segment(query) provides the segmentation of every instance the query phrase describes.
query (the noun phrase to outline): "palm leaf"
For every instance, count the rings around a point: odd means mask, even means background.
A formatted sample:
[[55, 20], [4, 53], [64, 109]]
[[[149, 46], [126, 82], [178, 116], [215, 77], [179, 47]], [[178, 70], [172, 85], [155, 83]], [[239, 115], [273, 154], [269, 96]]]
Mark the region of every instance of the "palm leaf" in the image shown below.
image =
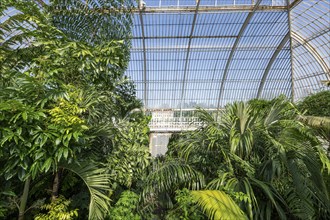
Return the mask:
[[271, 185], [261, 181], [254, 178], [250, 178], [251, 180], [251, 184], [259, 188], [264, 194], [272, 205], [275, 207], [280, 218], [281, 219], [286, 219], [286, 216], [284, 211], [280, 205], [281, 204], [282, 204], [286, 205], [284, 200], [281, 196], [276, 190], [276, 189], [271, 186]]
[[296, 118], [300, 121], [305, 124], [315, 129], [318, 135], [329, 142], [330, 144], [330, 117], [324, 117], [310, 116], [306, 116], [300, 115]]
[[145, 198], [155, 193], [159, 193], [169, 191], [175, 188], [180, 186], [187, 187], [191, 189], [200, 189], [204, 184], [204, 178], [202, 174], [192, 169], [189, 165], [185, 164], [175, 161], [171, 161], [163, 164], [159, 162], [159, 163], [154, 166], [154, 171], [149, 174], [146, 181], [146, 185], [143, 192], [143, 197]]
[[225, 193], [223, 191], [211, 190], [205, 190], [201, 191], [191, 191], [192, 196], [196, 199], [198, 204], [208, 216], [210, 219], [225, 220], [225, 219], [232, 220], [248, 219], [247, 217], [237, 204]]
[[[132, 19], [130, 12], [129, 14], [130, 9], [133, 5], [131, 0], [115, 1], [100, 1], [92, 0], [88, 1], [74, 0], [52, 0], [48, 10], [51, 13], [54, 25], [64, 32], [68, 36], [73, 40], [78, 41], [83, 41], [92, 44], [97, 44], [114, 39], [125, 39], [125, 45], [129, 44], [128, 36], [130, 36]], [[125, 8], [129, 10], [122, 10], [120, 14], [114, 11]], [[126, 46], [122, 49], [128, 49]]]
[[109, 181], [110, 175], [105, 173], [105, 169], [99, 168], [93, 163], [88, 163], [90, 164], [86, 164], [79, 166], [76, 164], [72, 164], [62, 165], [63, 168], [68, 170], [74, 173], [80, 177], [84, 182], [89, 190], [90, 196], [89, 215], [88, 219], [104, 219], [104, 215], [109, 209], [109, 205], [110, 199], [106, 194], [111, 190]]
[[196, 171], [188, 165], [175, 161], [171, 161], [164, 164], [160, 164], [156, 165], [155, 171], [151, 173], [148, 177], [148, 183], [152, 184], [156, 184], [156, 188], [160, 191], [165, 191], [171, 189], [171, 186], [175, 185], [186, 184], [190, 188], [197, 189], [201, 188], [204, 184], [204, 180], [202, 174]]
[[319, 128], [326, 129], [330, 131], [330, 117], [323, 117], [311, 116], [307, 116], [299, 115], [298, 118], [298, 120], [314, 128]]
[[214, 117], [208, 112], [204, 109], [200, 108], [197, 108], [196, 111], [196, 115], [199, 119], [207, 124], [216, 124], [216, 121]]
[[278, 101], [277, 99], [271, 108], [269, 112], [266, 116], [263, 122], [264, 126], [267, 128], [268, 128], [272, 125], [276, 123], [283, 118], [282, 114], [281, 114], [288, 105], [288, 102], [285, 100], [279, 99]]
[[237, 155], [243, 159], [249, 157], [253, 147], [254, 141], [253, 131], [259, 124], [259, 118], [257, 114], [253, 114], [254, 110], [248, 105], [242, 102], [236, 102], [227, 106], [225, 111], [222, 117], [221, 123], [224, 130], [226, 130], [229, 135], [230, 152]]

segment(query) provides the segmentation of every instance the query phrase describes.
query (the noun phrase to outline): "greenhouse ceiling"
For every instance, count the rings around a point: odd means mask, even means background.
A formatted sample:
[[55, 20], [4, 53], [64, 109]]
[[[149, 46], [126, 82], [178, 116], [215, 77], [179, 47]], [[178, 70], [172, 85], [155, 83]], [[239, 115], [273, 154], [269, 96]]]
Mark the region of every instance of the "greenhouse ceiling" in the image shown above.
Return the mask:
[[[255, 98], [261, 98], [270, 99], [282, 94], [296, 101], [314, 92], [327, 89], [321, 82], [330, 78], [330, 0], [145, 0], [136, 3], [133, 12], [133, 24], [131, 40], [131, 51], [130, 60], [126, 74], [135, 82], [138, 96], [143, 102], [146, 109], [190, 109], [198, 106], [210, 109], [220, 109], [228, 103], [240, 100], [245, 101]], [[106, 1], [85, 1], [94, 9]], [[40, 5], [49, 4], [49, 0], [35, 0]], [[113, 6], [130, 0], [110, 1]], [[13, 10], [0, 20], [17, 13]], [[70, 4], [74, 2], [83, 2], [80, 0], [69, 0]]]
[[297, 100], [313, 92], [325, 89], [321, 81], [329, 79], [330, 55], [330, 1], [296, 0], [189, 0], [182, 1], [175, 0], [145, 0], [145, 5], [140, 5], [140, 10], [134, 10], [134, 22], [130, 64], [127, 73], [135, 82], [137, 86], [137, 94], [144, 102], [146, 109], [188, 109], [197, 106], [213, 109], [223, 107], [226, 103], [240, 100], [244, 101], [255, 98], [261, 98], [270, 99], [282, 94]]

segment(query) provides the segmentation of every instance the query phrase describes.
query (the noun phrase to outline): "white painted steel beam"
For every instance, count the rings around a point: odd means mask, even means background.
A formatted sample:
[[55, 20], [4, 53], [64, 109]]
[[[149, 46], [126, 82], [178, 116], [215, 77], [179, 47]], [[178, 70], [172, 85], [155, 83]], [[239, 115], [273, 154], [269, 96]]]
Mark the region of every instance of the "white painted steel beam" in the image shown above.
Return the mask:
[[141, 26], [142, 39], [143, 53], [143, 73], [144, 89], [144, 93], [143, 97], [144, 101], [144, 110], [146, 109], [148, 105], [147, 90], [147, 63], [146, 48], [145, 37], [144, 26], [143, 17], [143, 13], [142, 9], [139, 9], [139, 15]]
[[309, 53], [313, 56], [320, 66], [325, 74], [326, 74], [327, 78], [330, 79], [330, 69], [324, 60], [315, 48], [307, 41], [297, 33], [292, 31], [292, 38], [296, 41], [301, 45], [307, 49]]

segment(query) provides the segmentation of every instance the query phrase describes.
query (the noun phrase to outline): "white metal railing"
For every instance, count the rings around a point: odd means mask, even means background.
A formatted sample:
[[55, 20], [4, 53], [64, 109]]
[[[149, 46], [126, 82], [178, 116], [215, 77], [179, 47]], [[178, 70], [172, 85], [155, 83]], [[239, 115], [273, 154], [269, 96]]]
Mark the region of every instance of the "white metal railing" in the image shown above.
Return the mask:
[[163, 130], [161, 129], [170, 130], [188, 130], [195, 129], [203, 125], [203, 122], [197, 117], [153, 117], [149, 124], [149, 128], [152, 130]]
[[[204, 123], [198, 116], [196, 109], [182, 109], [184, 110], [176, 109], [150, 109], [146, 111], [146, 114], [153, 117], [149, 123], [149, 127], [151, 131], [158, 132], [156, 131], [165, 132], [178, 131], [193, 130], [204, 125]], [[222, 115], [223, 109], [203, 109], [213, 116], [215, 120], [219, 118]]]

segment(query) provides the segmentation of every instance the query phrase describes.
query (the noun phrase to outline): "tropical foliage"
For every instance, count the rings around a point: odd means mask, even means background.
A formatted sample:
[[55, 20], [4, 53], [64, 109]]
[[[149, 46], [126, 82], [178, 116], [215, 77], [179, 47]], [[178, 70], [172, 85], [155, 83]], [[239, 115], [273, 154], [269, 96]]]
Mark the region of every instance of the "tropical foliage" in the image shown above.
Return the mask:
[[298, 107], [301, 112], [305, 111], [307, 115], [313, 116], [330, 117], [330, 90], [326, 90], [321, 92], [313, 94], [309, 96], [308, 96], [299, 103], [298, 102]]
[[[44, 215], [36, 215], [36, 218], [57, 218], [53, 211], [61, 208], [62, 214], [68, 211], [66, 217], [75, 217], [79, 214], [82, 219], [103, 219], [109, 210], [110, 202], [109, 196], [112, 191], [111, 174], [114, 170], [113, 161], [108, 159], [119, 145], [125, 146], [126, 142], [120, 143], [119, 137], [124, 133], [115, 122], [133, 109], [142, 106], [136, 99], [133, 84], [122, 74], [127, 66], [129, 43], [126, 38], [130, 33], [130, 16], [124, 13], [119, 16], [118, 23], [111, 26], [111, 22], [115, 17], [106, 13], [93, 13], [94, 9], [105, 5], [85, 4], [78, 5], [82, 11], [79, 15], [80, 25], [74, 25], [76, 14], [67, 11], [77, 5], [79, 1], [51, 1], [49, 5], [37, 3], [33, 1], [3, 1], [1, 5], [1, 14], [5, 19], [1, 24], [1, 38], [0, 61], [1, 65], [0, 92], [0, 143], [1, 185], [0, 189], [3, 197], [16, 203], [19, 209], [19, 219], [23, 219], [26, 214], [32, 215], [48, 196], [51, 200], [50, 206], [45, 205], [40, 207], [50, 211]], [[67, 201], [58, 197], [60, 192], [67, 197], [87, 195], [90, 201], [80, 205], [80, 210], [72, 212], [67, 210]], [[86, 32], [78, 32], [78, 28], [91, 28], [89, 12], [93, 17], [93, 22], [108, 22], [107, 29], [98, 29], [99, 33], [92, 37]], [[6, 203], [1, 205], [1, 214], [13, 219], [15, 213], [14, 208]], [[146, 124], [142, 114], [125, 120], [141, 118], [136, 124], [146, 130]], [[136, 151], [146, 152], [145, 140], [137, 140]], [[18, 12], [9, 17], [5, 14], [11, 10]], [[110, 7], [114, 2], [109, 1], [101, 3]], [[147, 164], [149, 156], [147, 151], [144, 155]], [[61, 19], [66, 20], [65, 27], [62, 26]], [[74, 211], [78, 206], [73, 202], [72, 207]], [[37, 198], [38, 204], [31, 203]], [[123, 163], [115, 166], [123, 168]], [[132, 154], [132, 148], [126, 152]], [[82, 191], [72, 190], [76, 187]], [[52, 186], [49, 193], [49, 182]]]
[[[219, 121], [215, 121], [206, 111], [200, 109], [199, 113], [206, 125], [198, 130], [184, 134], [180, 137], [175, 139], [170, 148], [169, 155], [185, 160], [188, 165], [197, 170], [201, 170], [205, 175], [207, 191], [193, 191], [194, 196], [198, 195], [200, 205], [209, 217], [216, 219], [237, 219], [241, 218], [258, 219], [307, 219], [319, 219], [326, 218], [329, 213], [329, 194], [327, 190], [324, 174], [328, 177], [328, 170], [329, 159], [319, 140], [313, 134], [313, 130], [297, 121], [299, 111], [290, 103], [281, 97], [272, 101], [272, 105], [261, 108], [256, 108], [251, 105], [240, 102], [227, 106]], [[227, 212], [222, 211], [221, 203], [229, 205], [227, 198], [232, 198], [245, 214], [234, 218], [224, 216], [239, 213], [235, 207], [226, 208]], [[206, 169], [197, 162], [212, 161]], [[218, 213], [224, 215], [215, 217]]]
[[[29, 1], [3, 0], [0, 6], [0, 12], [3, 19], [0, 26], [0, 218], [39, 219], [210, 219], [326, 219], [330, 214], [329, 188], [330, 178], [330, 161], [324, 143], [330, 140], [329, 135], [328, 102], [323, 101], [330, 97], [327, 92], [304, 99], [297, 107], [283, 97], [272, 100], [252, 100], [247, 103], [239, 102], [228, 105], [216, 119], [205, 110], [198, 109], [197, 113], [204, 125], [196, 130], [173, 135], [166, 156], [151, 159], [149, 151], [149, 133], [148, 124], [150, 119], [141, 110], [141, 102], [136, 99], [134, 84], [123, 75], [129, 60], [131, 21], [130, 8], [134, 3], [130, 1], [89, 1], [71, 0]], [[14, 15], [7, 16], [8, 10], [15, 11]]]

